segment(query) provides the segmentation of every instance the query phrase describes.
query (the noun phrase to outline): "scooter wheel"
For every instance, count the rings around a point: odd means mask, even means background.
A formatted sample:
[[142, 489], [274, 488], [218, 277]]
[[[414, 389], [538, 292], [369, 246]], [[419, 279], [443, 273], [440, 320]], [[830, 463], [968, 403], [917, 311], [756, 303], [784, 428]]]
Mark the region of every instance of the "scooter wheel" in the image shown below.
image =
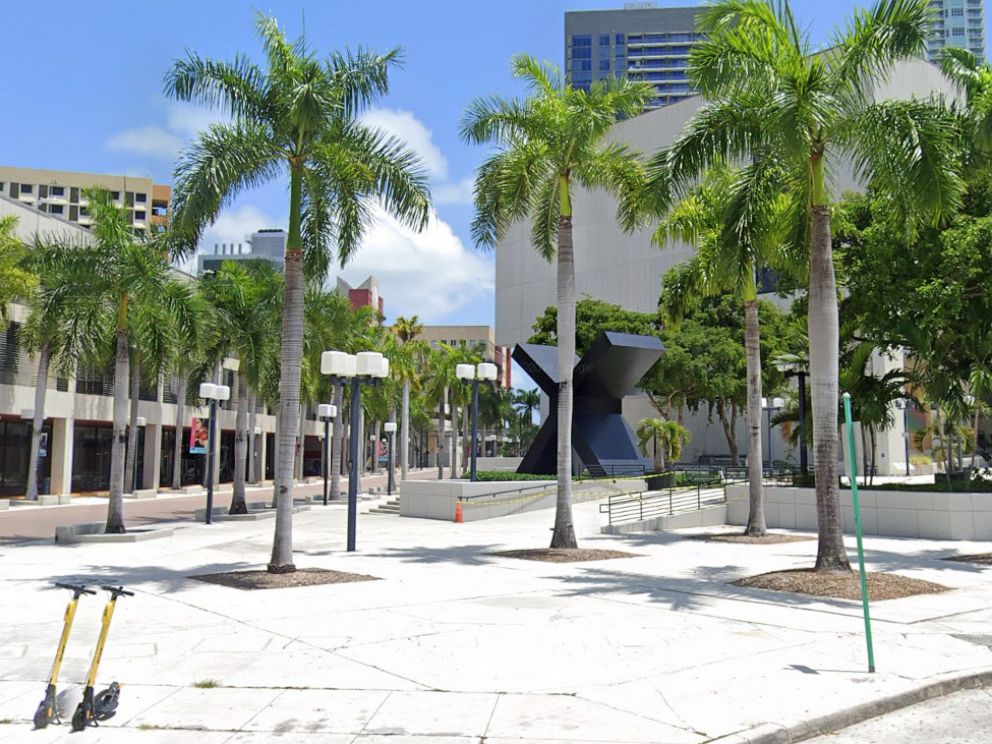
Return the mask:
[[87, 722], [85, 713], [82, 703], [77, 708], [71, 720], [71, 731], [78, 732], [83, 730], [86, 728]]
[[39, 705], [34, 716], [33, 722], [36, 729], [42, 729], [46, 728], [50, 720], [49, 715], [49, 709], [47, 704], [47, 700], [43, 700]]

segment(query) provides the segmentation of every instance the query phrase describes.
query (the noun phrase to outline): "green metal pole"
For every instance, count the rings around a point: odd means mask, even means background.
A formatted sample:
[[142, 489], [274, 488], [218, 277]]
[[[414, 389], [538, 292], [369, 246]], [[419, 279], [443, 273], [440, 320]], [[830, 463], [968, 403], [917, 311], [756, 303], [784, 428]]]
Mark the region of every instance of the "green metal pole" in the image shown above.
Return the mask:
[[845, 392], [843, 396], [846, 427], [848, 442], [848, 454], [853, 511], [856, 534], [862, 600], [867, 648], [869, 673], [874, 673], [875, 669], [867, 583], [862, 538], [862, 527], [856, 467], [856, 451], [851, 409], [851, 394]]

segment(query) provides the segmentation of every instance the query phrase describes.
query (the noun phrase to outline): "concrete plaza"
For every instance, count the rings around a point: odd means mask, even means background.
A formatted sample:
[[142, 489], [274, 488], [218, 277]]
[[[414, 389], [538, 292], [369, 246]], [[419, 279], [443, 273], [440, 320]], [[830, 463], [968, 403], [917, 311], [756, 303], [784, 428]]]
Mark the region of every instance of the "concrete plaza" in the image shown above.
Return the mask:
[[[0, 742], [303, 742], [341, 744], [601, 742], [674, 743], [763, 741], [865, 703], [880, 703], [936, 683], [992, 671], [992, 569], [941, 560], [949, 555], [992, 551], [992, 544], [867, 538], [869, 570], [888, 570], [941, 583], [954, 591], [873, 604], [877, 674], [867, 675], [860, 603], [828, 601], [729, 586], [735, 577], [812, 564], [816, 541], [760, 546], [708, 542], [671, 534], [601, 536], [597, 503], [579, 504], [574, 514], [584, 547], [624, 549], [639, 557], [577, 564], [537, 563], [492, 556], [492, 550], [546, 546], [553, 514], [548, 510], [465, 524], [365, 514], [361, 508], [357, 553], [344, 553], [344, 506], [315, 507], [294, 517], [296, 564], [370, 574], [381, 581], [249, 592], [189, 580], [190, 575], [265, 566], [271, 546], [272, 522], [189, 524], [171, 538], [134, 544], [57, 546], [41, 542], [0, 546], [4, 633], [0, 645]], [[29, 720], [42, 694], [68, 593], [47, 585], [55, 579], [124, 584], [138, 594], [120, 601], [100, 674], [101, 685], [117, 679], [123, 686], [119, 716], [70, 740], [67, 727], [32, 732]], [[76, 684], [84, 676], [104, 597], [84, 597], [68, 652], [62, 680]]]

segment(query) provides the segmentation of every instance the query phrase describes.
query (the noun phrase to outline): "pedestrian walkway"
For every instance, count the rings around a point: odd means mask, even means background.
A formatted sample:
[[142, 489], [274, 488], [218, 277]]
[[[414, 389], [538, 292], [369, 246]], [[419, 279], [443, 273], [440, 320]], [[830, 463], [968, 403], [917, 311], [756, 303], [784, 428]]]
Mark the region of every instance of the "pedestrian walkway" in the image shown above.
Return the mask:
[[[672, 534], [599, 535], [604, 519], [594, 501], [575, 506], [576, 529], [582, 546], [628, 551], [635, 557], [577, 564], [536, 563], [495, 556], [494, 551], [547, 545], [553, 516], [550, 510], [462, 524], [361, 513], [358, 522], [358, 552], [344, 553], [346, 509], [318, 507], [293, 518], [296, 565], [376, 576], [377, 581], [248, 592], [190, 580], [195, 575], [265, 566], [271, 550], [272, 522], [189, 524], [167, 539], [124, 545], [87, 544], [66, 548], [37, 543], [0, 548], [0, 575], [5, 631], [0, 641], [0, 742], [26, 742], [242, 743], [425, 744], [536, 744], [546, 742], [699, 744], [717, 739], [739, 743], [748, 732], [776, 732], [865, 703], [907, 693], [925, 684], [992, 669], [992, 569], [941, 560], [955, 553], [992, 552], [992, 544], [865, 538], [869, 569], [894, 571], [944, 584], [953, 591], [873, 604], [877, 674], [867, 674], [860, 602], [800, 597], [735, 587], [728, 583], [744, 575], [812, 565], [817, 541], [750, 546], [698, 540]], [[66, 729], [32, 733], [29, 720], [41, 695], [61, 623], [66, 593], [48, 588], [51, 580], [123, 583], [137, 593], [119, 604], [99, 681], [123, 683], [120, 714], [102, 728], [69, 738]], [[64, 679], [81, 680], [98, 629], [101, 597], [84, 597], [65, 662]]]

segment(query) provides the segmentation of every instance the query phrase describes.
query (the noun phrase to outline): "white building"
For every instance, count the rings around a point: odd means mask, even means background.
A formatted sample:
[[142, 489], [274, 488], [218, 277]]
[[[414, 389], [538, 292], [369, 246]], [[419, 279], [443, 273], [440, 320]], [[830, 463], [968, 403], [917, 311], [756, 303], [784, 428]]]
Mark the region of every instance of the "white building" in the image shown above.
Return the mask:
[[[577, 297], [588, 296], [641, 312], [655, 312], [661, 289], [661, 280], [666, 271], [691, 256], [694, 248], [686, 243], [660, 249], [652, 245], [650, 228], [628, 235], [616, 225], [616, 201], [602, 192], [577, 191], [573, 199], [573, 228]], [[556, 300], [555, 269], [532, 248], [527, 223], [517, 223], [496, 249], [496, 343], [507, 347], [528, 340], [535, 320]], [[609, 137], [650, 155], [669, 145], [704, 102], [697, 96], [618, 123]], [[877, 87], [876, 100], [928, 97], [933, 92], [953, 97], [955, 90], [934, 65], [921, 59], [898, 63], [888, 81]], [[729, 451], [721, 428], [698, 418], [689, 424], [694, 436], [682, 457], [687, 462], [704, 455], [724, 455]], [[901, 472], [904, 462], [901, 416], [897, 416], [896, 428], [879, 438], [879, 470]], [[644, 397], [628, 399], [628, 418], [635, 424], [641, 417], [657, 415]], [[836, 175], [835, 193], [858, 188], [849, 170]], [[776, 460], [783, 459], [788, 447], [776, 431], [773, 435]], [[739, 421], [738, 439], [741, 453], [746, 453], [745, 421]], [[878, 374], [888, 362], [878, 358]]]

